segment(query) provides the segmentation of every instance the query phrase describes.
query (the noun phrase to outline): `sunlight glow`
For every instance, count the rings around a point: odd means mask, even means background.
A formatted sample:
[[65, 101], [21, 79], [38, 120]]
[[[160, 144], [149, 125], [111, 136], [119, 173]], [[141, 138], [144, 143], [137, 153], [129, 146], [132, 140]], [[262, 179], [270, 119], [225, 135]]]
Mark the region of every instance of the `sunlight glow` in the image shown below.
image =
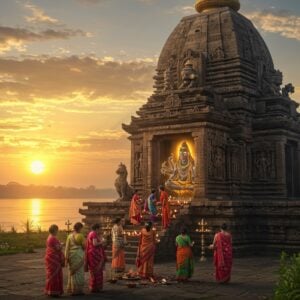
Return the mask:
[[30, 219], [34, 228], [38, 228], [40, 225], [41, 206], [41, 199], [32, 199], [31, 202], [31, 217]]
[[44, 172], [45, 170], [45, 166], [43, 162], [39, 161], [33, 161], [30, 166], [30, 168], [31, 172], [37, 175], [38, 175]]

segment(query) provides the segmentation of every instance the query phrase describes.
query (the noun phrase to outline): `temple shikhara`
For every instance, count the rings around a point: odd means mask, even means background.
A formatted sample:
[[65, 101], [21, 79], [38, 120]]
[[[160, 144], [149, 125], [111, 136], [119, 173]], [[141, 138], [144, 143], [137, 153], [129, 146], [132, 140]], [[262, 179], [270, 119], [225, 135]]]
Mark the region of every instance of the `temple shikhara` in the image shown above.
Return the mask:
[[[198, 249], [200, 237], [196, 230], [201, 219], [205, 219], [211, 232], [205, 237], [208, 242], [221, 223], [227, 222], [233, 235], [236, 252], [281, 250], [300, 246], [300, 118], [297, 110], [298, 104], [291, 99], [294, 88], [292, 84], [283, 82], [283, 74], [275, 67], [270, 53], [262, 37], [249, 19], [239, 13], [240, 5], [239, 0], [197, 0], [195, 6], [197, 13], [182, 19], [169, 37], [161, 52], [154, 78], [154, 93], [137, 112], [129, 124], [123, 124], [123, 129], [128, 133], [131, 144], [130, 187], [126, 181], [127, 172], [125, 165], [118, 168], [119, 176], [115, 185], [119, 187], [120, 200], [113, 203], [85, 203], [86, 209], [81, 210], [87, 225], [98, 221], [107, 227], [115, 216], [128, 218], [130, 188], [137, 189], [144, 200], [149, 194], [151, 189], [163, 184], [172, 198], [172, 222], [169, 230], [163, 231], [156, 225], [160, 242], [158, 256], [174, 255], [174, 237], [183, 223], [188, 226]], [[126, 229], [134, 240], [135, 226], [127, 225]], [[127, 252], [135, 252], [133, 241]]]

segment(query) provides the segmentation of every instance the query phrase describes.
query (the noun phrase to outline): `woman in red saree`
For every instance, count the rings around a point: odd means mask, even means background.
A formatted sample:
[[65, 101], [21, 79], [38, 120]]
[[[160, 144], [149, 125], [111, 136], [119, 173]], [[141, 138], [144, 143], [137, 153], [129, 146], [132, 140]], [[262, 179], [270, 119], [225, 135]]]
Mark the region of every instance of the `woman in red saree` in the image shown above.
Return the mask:
[[137, 191], [136, 189], [132, 198], [130, 207], [129, 214], [131, 224], [135, 225], [139, 225], [141, 222], [141, 201]]
[[140, 237], [137, 254], [136, 265], [138, 269], [138, 272], [141, 278], [146, 279], [150, 279], [153, 277], [154, 271], [153, 272], [154, 266], [154, 260], [155, 250], [156, 238], [155, 240], [156, 235], [154, 231], [152, 229], [152, 224], [153, 223], [150, 222], [146, 223], [144, 228], [141, 230]]
[[170, 208], [168, 198], [168, 194], [163, 186], [160, 186], [160, 200], [162, 207], [162, 225], [164, 229], [167, 229], [169, 227], [170, 223]]
[[86, 244], [85, 257], [85, 271], [89, 270], [90, 272], [89, 288], [91, 292], [96, 293], [101, 292], [103, 288], [103, 272], [106, 260], [107, 261], [105, 252], [102, 244], [102, 240], [100, 234], [100, 225], [95, 223], [92, 227], [92, 231], [88, 235]]
[[214, 257], [215, 271], [216, 281], [222, 283], [228, 283], [231, 277], [232, 261], [232, 238], [231, 234], [227, 230], [227, 225], [224, 223], [221, 227], [221, 232], [215, 234], [213, 244], [209, 247], [214, 250]]
[[49, 229], [49, 235], [46, 244], [46, 253], [45, 257], [46, 271], [46, 281], [45, 294], [49, 296], [55, 296], [57, 297], [63, 294], [63, 273], [62, 268], [64, 265], [64, 255], [62, 251], [62, 245], [56, 237], [58, 230], [58, 225], [51, 225]]

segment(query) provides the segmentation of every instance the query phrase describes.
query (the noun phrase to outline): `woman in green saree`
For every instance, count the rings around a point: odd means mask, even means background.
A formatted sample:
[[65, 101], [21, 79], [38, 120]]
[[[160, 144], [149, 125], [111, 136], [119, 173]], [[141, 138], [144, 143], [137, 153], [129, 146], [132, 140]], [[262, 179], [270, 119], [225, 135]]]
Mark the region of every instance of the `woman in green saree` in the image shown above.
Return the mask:
[[176, 275], [177, 281], [181, 281], [182, 282], [186, 281], [190, 278], [192, 277], [194, 270], [194, 262], [193, 255], [191, 247], [192, 247], [194, 243], [192, 242], [190, 238], [187, 234], [187, 230], [188, 229], [184, 228], [181, 230], [181, 234], [176, 237], [176, 244], [177, 248], [176, 257], [177, 258], [176, 263], [177, 261], [176, 268]]
[[83, 227], [82, 223], [79, 222], [74, 225], [74, 231], [67, 237], [65, 253], [66, 263], [69, 269], [68, 278], [67, 292], [73, 295], [79, 295], [83, 294], [84, 282], [84, 246], [85, 244], [84, 237], [81, 231]]

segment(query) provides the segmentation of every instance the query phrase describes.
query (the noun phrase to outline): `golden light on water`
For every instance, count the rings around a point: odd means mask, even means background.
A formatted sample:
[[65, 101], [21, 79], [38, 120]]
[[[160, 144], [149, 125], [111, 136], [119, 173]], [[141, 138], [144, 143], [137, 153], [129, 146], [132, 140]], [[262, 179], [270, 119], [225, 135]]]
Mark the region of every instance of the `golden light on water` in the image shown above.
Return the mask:
[[38, 198], [31, 200], [31, 218], [32, 224], [35, 228], [36, 227], [40, 226], [40, 219], [42, 207], [42, 203], [41, 199], [36, 199]]
[[45, 170], [45, 164], [41, 161], [37, 160], [32, 162], [31, 161], [30, 169], [32, 173], [37, 175], [42, 174]]

